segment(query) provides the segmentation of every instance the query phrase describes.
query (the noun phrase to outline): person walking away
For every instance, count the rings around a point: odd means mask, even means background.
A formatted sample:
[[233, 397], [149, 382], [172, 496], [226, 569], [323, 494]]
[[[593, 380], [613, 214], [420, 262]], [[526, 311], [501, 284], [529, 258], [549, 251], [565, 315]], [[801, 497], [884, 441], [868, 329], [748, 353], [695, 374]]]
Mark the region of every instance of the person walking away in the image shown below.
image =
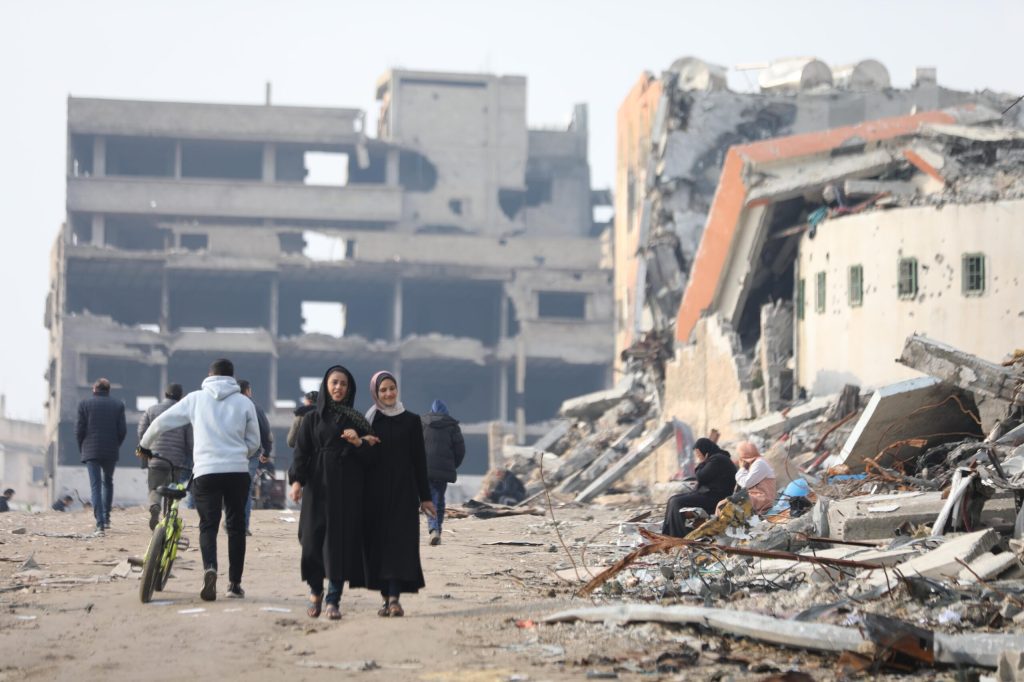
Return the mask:
[[15, 494], [15, 490], [11, 488], [6, 488], [3, 492], [2, 496], [0, 496], [0, 513], [9, 512], [10, 508], [9, 503]]
[[259, 404], [255, 402], [250, 381], [242, 379], [238, 381], [241, 392], [255, 405], [259, 429], [261, 446], [258, 455], [250, 458], [248, 464], [251, 483], [245, 509], [245, 535], [251, 537], [250, 520], [253, 503], [253, 494], [258, 478], [258, 468], [261, 463], [266, 464], [270, 462], [273, 445], [273, 436], [267, 416]]
[[293, 461], [289, 474], [291, 500], [301, 504], [298, 534], [302, 549], [300, 567], [302, 579], [308, 584], [310, 591], [307, 615], [313, 618], [319, 617], [324, 603], [324, 579], [328, 580], [326, 599], [327, 618], [334, 620], [341, 619], [340, 602], [346, 580], [351, 588], [366, 586], [363, 533], [365, 469], [372, 464], [371, 444], [377, 443], [365, 418], [353, 408], [356, 386], [352, 373], [338, 364], [326, 370], [314, 409], [306, 414], [298, 429]]
[[216, 584], [218, 575], [217, 548], [217, 534], [223, 508], [225, 512], [229, 563], [227, 597], [244, 598], [244, 591], [241, 586], [246, 550], [245, 519], [245, 504], [249, 489], [248, 459], [260, 449], [258, 420], [254, 403], [242, 395], [235, 380], [233, 363], [227, 359], [218, 359], [212, 364], [200, 390], [190, 393], [155, 419], [149, 426], [139, 444], [139, 451], [144, 455], [150, 455], [160, 436], [169, 430], [191, 424], [193, 429], [193, 484], [196, 507], [199, 516], [200, 546], [204, 570], [201, 599], [212, 602], [217, 596]]
[[[156, 453], [170, 462], [155, 458], [148, 458], [147, 477], [149, 496], [149, 526], [152, 531], [158, 523], [162, 505], [161, 497], [157, 491], [158, 487], [186, 480], [191, 472], [187, 471], [192, 460], [193, 438], [191, 424], [165, 432], [158, 438], [153, 449]], [[180, 401], [183, 395], [183, 387], [179, 384], [173, 383], [168, 385], [164, 393], [164, 400], [147, 408], [139, 422], [137, 430], [137, 438], [141, 441], [149, 426], [155, 419]], [[178, 480], [172, 480], [171, 462], [178, 470]]]
[[295, 408], [293, 415], [294, 415], [292, 424], [286, 437], [286, 442], [288, 447], [292, 448], [296, 447], [296, 442], [297, 434], [303, 418], [307, 414], [315, 410], [317, 406], [319, 391], [310, 391], [303, 396], [303, 404]]
[[62, 512], [66, 512], [69, 507], [73, 502], [73, 498], [69, 495], [65, 495], [54, 502], [51, 508], [53, 511]]
[[432, 500], [436, 510], [436, 516], [428, 518], [428, 527], [430, 535], [430, 544], [435, 546], [441, 544], [441, 535], [445, 509], [445, 499], [447, 484], [457, 482], [457, 470], [462, 464], [465, 454], [465, 443], [458, 421], [451, 417], [447, 406], [441, 399], [434, 399], [430, 412], [422, 416], [423, 434], [426, 456], [428, 482]]
[[428, 516], [436, 516], [428, 482], [425, 449], [420, 416], [406, 410], [398, 398], [397, 380], [391, 372], [381, 371], [372, 376], [370, 387], [374, 404], [367, 413], [367, 419], [380, 443], [373, 446], [374, 467], [368, 472], [366, 490], [366, 533], [368, 574], [367, 583], [369, 588], [379, 590], [385, 602], [377, 615], [395, 617], [405, 615], [399, 599], [402, 593], [415, 593], [425, 585], [419, 554], [419, 511], [423, 510]]
[[87, 468], [90, 480], [91, 498], [97, 533], [101, 534], [110, 527], [110, 514], [113, 495], [113, 475], [119, 456], [119, 449], [127, 433], [124, 402], [110, 397], [111, 384], [107, 378], [100, 378], [93, 385], [93, 396], [79, 403], [76, 430], [76, 437], [81, 457]]
[[776, 496], [776, 475], [771, 466], [760, 454], [757, 448], [752, 442], [744, 441], [738, 445], [737, 449], [739, 468], [735, 475], [735, 481], [738, 489], [746, 489], [749, 494], [752, 508], [755, 513], [762, 514], [774, 505]]

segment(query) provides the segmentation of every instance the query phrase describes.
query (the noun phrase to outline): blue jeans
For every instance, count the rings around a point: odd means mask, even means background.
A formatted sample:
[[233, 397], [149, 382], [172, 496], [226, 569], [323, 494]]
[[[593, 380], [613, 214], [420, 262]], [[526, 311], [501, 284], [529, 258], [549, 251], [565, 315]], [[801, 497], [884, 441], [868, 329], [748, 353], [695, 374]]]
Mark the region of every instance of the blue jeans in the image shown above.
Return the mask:
[[91, 491], [91, 501], [96, 522], [98, 527], [109, 526], [110, 520], [110, 515], [113, 493], [113, 477], [116, 464], [116, 460], [89, 460], [85, 462], [89, 476]]
[[259, 463], [259, 457], [255, 456], [248, 460], [248, 466], [250, 481], [249, 492], [246, 500], [245, 511], [245, 529], [248, 531], [253, 502], [253, 497], [254, 485], [256, 480], [256, 474]]
[[431, 494], [431, 498], [436, 508], [437, 513], [435, 518], [428, 518], [428, 530], [440, 532], [445, 512], [445, 500], [446, 490], [448, 483], [442, 480], [431, 479], [428, 481]]
[[[327, 580], [327, 592], [323, 602], [329, 605], [339, 605], [343, 590], [344, 582], [336, 583], [331, 580]], [[312, 580], [308, 582], [312, 594], [317, 595], [323, 594], [323, 580], [319, 585], [315, 585]]]

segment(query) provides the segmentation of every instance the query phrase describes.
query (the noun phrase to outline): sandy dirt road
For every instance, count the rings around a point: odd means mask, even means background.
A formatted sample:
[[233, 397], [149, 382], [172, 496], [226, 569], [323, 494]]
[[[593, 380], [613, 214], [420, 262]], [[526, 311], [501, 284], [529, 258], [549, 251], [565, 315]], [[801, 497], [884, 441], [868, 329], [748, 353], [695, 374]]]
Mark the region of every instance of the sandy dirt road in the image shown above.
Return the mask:
[[[298, 573], [299, 550], [293, 513], [254, 511], [243, 583], [247, 598], [200, 601], [201, 568], [196, 512], [186, 511], [186, 532], [194, 547], [180, 556], [166, 590], [147, 605], [139, 602], [137, 577], [110, 578], [112, 568], [129, 557], [143, 555], [150, 534], [144, 509], [114, 510], [111, 530], [103, 537], [89, 535], [92, 524], [89, 513], [0, 513], [0, 680], [177, 680], [181, 679], [286, 680], [364, 679], [369, 680], [571, 680], [612, 670], [600, 662], [651, 655], [651, 638], [589, 625], [517, 627], [515, 620], [535, 619], [564, 608], [588, 603], [571, 599], [573, 588], [552, 571], [570, 565], [550, 525], [542, 516], [448, 520], [442, 546], [426, 546], [425, 522], [421, 550], [428, 589], [405, 598], [406, 618], [378, 618], [379, 595], [355, 589], [342, 598], [342, 621], [312, 620], [305, 613], [305, 590]], [[614, 529], [591, 541], [603, 528], [614, 528], [628, 511], [574, 509], [557, 512], [565, 538], [577, 556], [589, 539], [591, 557], [600, 556], [601, 543], [614, 539]], [[220, 566], [226, 570], [226, 537], [219, 536]], [[494, 541], [533, 542], [536, 546], [486, 545]], [[29, 557], [39, 568], [22, 568]]]

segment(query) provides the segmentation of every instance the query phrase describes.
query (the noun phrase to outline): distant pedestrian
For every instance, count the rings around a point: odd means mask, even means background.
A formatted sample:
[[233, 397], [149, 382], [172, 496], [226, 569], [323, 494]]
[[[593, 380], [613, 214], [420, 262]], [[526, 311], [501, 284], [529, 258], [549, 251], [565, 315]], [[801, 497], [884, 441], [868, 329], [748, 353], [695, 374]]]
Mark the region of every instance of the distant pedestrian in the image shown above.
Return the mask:
[[295, 408], [293, 415], [293, 421], [286, 438], [286, 442], [288, 447], [292, 448], [296, 447], [297, 436], [303, 417], [311, 412], [315, 411], [319, 395], [318, 391], [314, 390], [305, 394], [303, 398], [303, 404]]
[[119, 449], [127, 433], [124, 402], [110, 397], [111, 384], [107, 378], [100, 378], [93, 385], [93, 396], [79, 403], [76, 430], [76, 436], [82, 460], [86, 465], [90, 480], [91, 498], [97, 533], [101, 534], [110, 527], [110, 514], [113, 495], [113, 475], [119, 456]]
[[465, 456], [465, 443], [458, 421], [451, 417], [447, 406], [441, 399], [434, 399], [429, 412], [421, 417], [426, 455], [428, 480], [432, 500], [436, 509], [436, 516], [427, 518], [431, 545], [441, 544], [442, 523], [444, 518], [446, 489], [448, 484], [457, 481], [457, 470], [461, 465]]
[[254, 403], [242, 395], [234, 378], [234, 365], [229, 359], [219, 359], [212, 364], [200, 390], [192, 392], [153, 421], [140, 441], [139, 450], [144, 455], [150, 454], [162, 433], [189, 424], [193, 426], [193, 484], [196, 507], [199, 516], [200, 546], [204, 569], [203, 586], [199, 596], [206, 601], [216, 600], [217, 562], [217, 534], [223, 508], [226, 512], [225, 524], [228, 537], [229, 581], [227, 597], [245, 597], [241, 585], [246, 549], [245, 520], [245, 505], [251, 482], [247, 460], [260, 449], [259, 427]]
[[53, 511], [62, 512], [66, 512], [71, 504], [73, 503], [73, 499], [70, 495], [66, 495], [54, 502], [51, 507]]
[[245, 532], [247, 536], [251, 536], [250, 523], [254, 489], [258, 478], [258, 469], [261, 464], [267, 465], [271, 460], [273, 444], [273, 436], [268, 418], [260, 405], [254, 401], [251, 382], [243, 379], [238, 381], [241, 393], [253, 402], [256, 410], [261, 446], [257, 455], [250, 458], [248, 462], [248, 469], [251, 481], [245, 508]]
[[[178, 480], [172, 481], [172, 473], [171, 464], [162, 459], [148, 458], [148, 483], [150, 511], [149, 527], [152, 531], [159, 521], [162, 504], [161, 496], [156, 492], [157, 488], [171, 483], [184, 482], [189, 478], [192, 459], [193, 437], [191, 424], [164, 432], [157, 440], [153, 448], [155, 453], [168, 460], [178, 469]], [[141, 441], [147, 429], [155, 419], [180, 401], [184, 392], [180, 384], [173, 383], [166, 388], [164, 400], [147, 408], [139, 422], [137, 430], [138, 439]]]
[[9, 503], [15, 494], [15, 490], [11, 488], [6, 488], [0, 498], [0, 513], [6, 512], [10, 511]]

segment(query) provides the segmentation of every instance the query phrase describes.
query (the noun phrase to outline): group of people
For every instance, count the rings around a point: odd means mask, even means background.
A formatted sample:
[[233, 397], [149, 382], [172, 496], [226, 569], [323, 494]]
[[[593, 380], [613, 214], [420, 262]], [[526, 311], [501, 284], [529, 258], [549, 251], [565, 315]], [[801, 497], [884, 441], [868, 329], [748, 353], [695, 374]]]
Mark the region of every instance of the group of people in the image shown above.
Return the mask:
[[700, 508], [709, 515], [715, 514], [730, 496], [743, 489], [748, 492], [753, 513], [764, 513], [774, 505], [776, 492], [776, 476], [770, 465], [760, 454], [756, 446], [747, 440], [737, 445], [737, 458], [734, 462], [730, 454], [717, 445], [717, 431], [713, 431], [711, 437], [699, 438], [693, 446], [696, 461], [695, 476], [688, 490], [668, 498], [662, 530], [663, 534], [682, 538], [692, 529], [683, 513], [687, 508]]
[[[388, 371], [377, 372], [369, 381], [373, 407], [364, 415], [355, 410], [356, 380], [347, 369], [337, 364], [326, 370], [319, 391], [307, 394], [305, 405], [298, 409], [287, 440], [294, 445], [294, 459], [288, 474], [291, 498], [301, 505], [299, 536], [301, 546], [300, 575], [309, 587], [308, 616], [339, 619], [343, 584], [379, 591], [382, 601], [378, 616], [404, 616], [400, 595], [416, 592], [425, 585], [419, 554], [419, 512], [428, 515], [431, 545], [440, 544], [446, 485], [456, 480], [456, 471], [466, 453], [461, 430], [440, 399], [422, 419], [402, 406], [396, 377]], [[242, 581], [246, 544], [246, 501], [250, 485], [249, 460], [263, 448], [257, 405], [242, 392], [229, 359], [213, 362], [199, 392], [168, 397], [172, 401], [140, 430], [139, 454], [147, 457], [164, 447], [162, 438], [189, 426], [195, 505], [199, 515], [200, 545], [204, 570], [201, 599], [217, 599], [217, 532], [223, 508], [228, 539], [228, 597], [243, 597]], [[432, 451], [428, 467], [427, 446]]]

